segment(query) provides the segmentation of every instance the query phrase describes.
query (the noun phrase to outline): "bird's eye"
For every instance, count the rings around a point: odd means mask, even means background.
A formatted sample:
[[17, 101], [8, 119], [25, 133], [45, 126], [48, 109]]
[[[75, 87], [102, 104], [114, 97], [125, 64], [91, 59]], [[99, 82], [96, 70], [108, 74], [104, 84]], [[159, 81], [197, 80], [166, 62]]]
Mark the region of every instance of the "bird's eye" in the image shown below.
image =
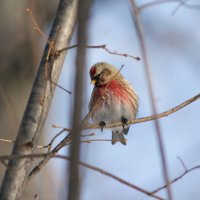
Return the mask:
[[103, 74], [101, 73], [97, 75], [99, 76], [97, 77], [102, 77]]

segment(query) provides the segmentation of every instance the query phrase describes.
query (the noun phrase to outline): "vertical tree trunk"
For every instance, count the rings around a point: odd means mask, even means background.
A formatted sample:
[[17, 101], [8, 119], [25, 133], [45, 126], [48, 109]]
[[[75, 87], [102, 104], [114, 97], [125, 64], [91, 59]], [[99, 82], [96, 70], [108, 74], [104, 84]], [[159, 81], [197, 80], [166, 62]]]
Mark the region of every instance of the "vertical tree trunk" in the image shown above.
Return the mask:
[[84, 1], [80, 1], [78, 9], [78, 32], [77, 36], [78, 44], [76, 62], [76, 67], [75, 90], [75, 96], [73, 112], [72, 136], [72, 144], [70, 150], [71, 159], [69, 171], [69, 183], [68, 200], [78, 200], [79, 198], [80, 186], [79, 168], [80, 146], [80, 137], [82, 126], [81, 122], [82, 120], [82, 110], [84, 90], [85, 71], [86, 58], [84, 57], [86, 56], [85, 47], [87, 43], [87, 21], [89, 13], [90, 2], [92, 2], [90, 0], [86, 0]]
[[[25, 112], [18, 133], [15, 144], [12, 151], [12, 155], [17, 155], [30, 154], [37, 143], [39, 137], [43, 128], [46, 119], [53, 95], [55, 88], [47, 79], [46, 73], [46, 69], [51, 72], [51, 79], [55, 82], [57, 82], [65, 57], [66, 52], [61, 54], [58, 58], [49, 62], [47, 60], [48, 55], [52, 46], [48, 42], [44, 51], [38, 71], [36, 77]], [[68, 45], [76, 22], [78, 0], [60, 0], [59, 6], [57, 12], [55, 20], [49, 36], [49, 41], [54, 41], [55, 49], [60, 49]], [[0, 194], [0, 200], [17, 200], [22, 198], [22, 195], [26, 181], [32, 163], [31, 159], [18, 159], [14, 160], [10, 160], [2, 184]]]

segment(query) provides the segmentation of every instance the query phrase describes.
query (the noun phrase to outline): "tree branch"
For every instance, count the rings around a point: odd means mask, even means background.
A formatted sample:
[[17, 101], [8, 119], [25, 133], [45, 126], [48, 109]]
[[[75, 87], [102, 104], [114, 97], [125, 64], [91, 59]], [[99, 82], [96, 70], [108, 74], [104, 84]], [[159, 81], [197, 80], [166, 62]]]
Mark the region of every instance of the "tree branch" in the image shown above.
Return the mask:
[[[60, 49], [69, 44], [70, 39], [75, 25], [77, 12], [77, 0], [60, 0], [60, 1], [56, 16], [48, 41], [51, 41], [51, 45], [47, 42], [36, 77], [25, 112], [18, 133], [15, 144], [12, 151], [12, 155], [30, 154], [32, 151], [34, 146], [36, 146], [39, 137], [43, 128], [50, 105], [55, 88], [55, 86], [51, 87], [51, 83], [47, 80], [45, 70], [47, 68], [51, 77], [52, 77], [55, 82], [57, 82], [65, 58], [65, 54], [62, 54], [59, 58], [55, 60], [50, 58], [55, 49]], [[14, 160], [10, 160], [2, 184], [0, 194], [0, 200], [12, 200], [21, 199], [24, 188], [29, 171], [31, 166], [32, 160], [27, 158], [28, 159]]]
[[[88, 164], [84, 162], [80, 161], [77, 163], [82, 166], [100, 173], [105, 175], [125, 185], [142, 193], [152, 197], [156, 199], [163, 200], [164, 200], [163, 198], [158, 196], [158, 195], [153, 194], [150, 192], [129, 182], [117, 176], [113, 175], [113, 174], [102, 169]], [[22, 155], [18, 155], [4, 156], [0, 156], [0, 161], [13, 159], [14, 160], [22, 160], [28, 158], [32, 158], [30, 159], [37, 158], [46, 158], [48, 157], [53, 158], [57, 158], [66, 160], [70, 161], [72, 160], [70, 157], [61, 155], [56, 155], [51, 153], [49, 154], [38, 154]]]
[[[27, 181], [29, 182], [33, 176], [34, 177], [37, 173], [41, 172], [40, 171], [51, 158], [52, 157], [48, 155], [46, 156], [33, 168], [29, 174]], [[48, 154], [54, 155], [62, 148], [65, 146], [70, 142], [71, 142], [72, 138], [71, 140], [71, 134], [69, 133], [58, 145], [57, 144], [55, 148], [54, 146], [54, 149]]]
[[200, 9], [200, 5], [190, 4], [186, 3], [188, 2], [183, 2], [186, 0], [156, 0], [151, 2], [150, 2], [143, 5], [139, 7], [140, 12], [141, 11], [148, 8], [159, 5], [167, 3], [171, 3], [169, 2], [174, 3], [172, 2], [177, 3], [178, 3], [182, 6], [189, 9], [199, 10]]
[[[140, 57], [135, 56], [127, 54], [128, 53], [121, 53], [117, 51], [111, 51], [108, 47], [107, 49], [107, 45], [105, 44], [101, 45], [87, 45], [83, 46], [86, 48], [90, 48], [95, 49], [96, 48], [105, 50], [108, 54], [121, 56], [131, 58], [138, 61], [142, 60], [140, 58]], [[67, 50], [75, 48], [79, 46], [79, 44], [77, 44], [67, 47], [64, 48], [59, 50], [56, 52], [58, 57], [62, 52], [63, 52]]]
[[181, 179], [187, 174], [195, 170], [200, 169], [200, 165], [197, 165], [189, 169], [186, 167], [182, 160], [181, 159], [182, 166], [183, 164], [184, 172], [177, 177], [172, 180], [168, 183], [168, 185], [166, 185], [166, 184], [158, 188], [153, 191], [152, 190], [152, 194], [154, 194], [160, 191], [161, 190], [165, 189], [170, 184], [170, 185], [176, 182]]
[[[136, 0], [131, 0], [132, 4], [133, 16], [133, 20], [137, 34], [143, 60], [145, 72], [146, 79], [147, 81], [147, 85], [149, 93], [152, 112], [155, 115], [157, 112], [157, 108], [154, 100], [155, 98], [153, 87], [153, 81], [151, 73], [151, 71], [147, 56], [147, 52], [146, 48], [144, 32], [140, 15], [139, 9], [136, 4]], [[167, 167], [167, 161], [164, 149], [164, 143], [162, 138], [161, 129], [159, 122], [156, 118], [154, 121], [155, 131], [157, 139], [160, 156], [162, 164], [163, 176], [166, 183], [166, 185], [169, 181], [169, 177]], [[172, 194], [170, 186], [170, 184], [167, 188], [167, 195], [169, 200], [172, 200]]]
[[[197, 100], [200, 99], [200, 94], [197, 95], [191, 98], [177, 106], [162, 113], [154, 115], [136, 119], [131, 121], [128, 121], [127, 124], [130, 125], [132, 124], [145, 122], [160, 118], [165, 117], [174, 113], [188, 105]], [[39, 164], [35, 166], [33, 170], [30, 172], [29, 176], [29, 180], [40, 171], [45, 164], [50, 160], [50, 157], [45, 157]], [[51, 152], [51, 153], [56, 154], [61, 148], [65, 146], [71, 142], [71, 134], [68, 134]], [[94, 125], [95, 124], [88, 124], [83, 127], [86, 129], [98, 129], [100, 128], [98, 124]], [[120, 122], [117, 123], [107, 124], [105, 128], [111, 128], [119, 126], [122, 126], [122, 123]], [[71, 129], [66, 128], [66, 131], [71, 131]], [[53, 127], [58, 128], [60, 128], [54, 125]], [[61, 131], [65, 130], [65, 128], [64, 127]]]
[[[164, 112], [157, 114], [141, 118], [136, 118], [138, 119], [128, 121], [127, 124], [128, 125], [139, 123], [150, 121], [161, 118], [166, 117], [178, 111], [188, 105], [199, 99], [200, 99], [200, 94], [197, 95], [185, 101], [177, 106], [170, 109]], [[120, 122], [115, 122], [117, 123], [107, 123], [105, 129], [113, 128], [116, 127], [124, 125]], [[100, 129], [99, 124], [86, 124], [85, 126], [84, 124], [84, 129]]]
[[[199, 94], [185, 101], [177, 106], [170, 109], [164, 112], [158, 114], [145, 117], [141, 118], [136, 118], [138, 119], [132, 120], [127, 122], [127, 125], [131, 125], [133, 124], [146, 122], [151, 121], [155, 119], [159, 119], [165, 117], [166, 117], [178, 111], [192, 103], [200, 99], [200, 94]], [[66, 128], [61, 127], [56, 125], [52, 125], [53, 128], [62, 128], [62, 130], [54, 137], [53, 138], [50, 143], [44, 146], [37, 146], [37, 148], [43, 148], [52, 146], [52, 144], [57, 136], [64, 132], [65, 131], [72, 131], [72, 129]], [[114, 128], [115, 127], [121, 126], [124, 125], [120, 122], [115, 122], [117, 123], [107, 123], [105, 128], [104, 129]], [[83, 128], [86, 129], [100, 129], [99, 124], [85, 124]], [[12, 140], [4, 139], [0, 139], [0, 142], [14, 143], [16, 141]]]

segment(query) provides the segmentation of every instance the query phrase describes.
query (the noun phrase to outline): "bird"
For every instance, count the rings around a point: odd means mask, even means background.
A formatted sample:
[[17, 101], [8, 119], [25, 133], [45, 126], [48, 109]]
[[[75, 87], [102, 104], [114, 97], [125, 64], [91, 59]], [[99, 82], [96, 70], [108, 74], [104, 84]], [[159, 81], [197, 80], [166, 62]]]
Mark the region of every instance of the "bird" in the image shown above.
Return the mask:
[[130, 120], [135, 120], [138, 110], [138, 97], [134, 89], [128, 81], [121, 74], [119, 69], [112, 65], [106, 62], [99, 62], [95, 64], [90, 68], [90, 72], [91, 83], [94, 85], [89, 104], [89, 111], [91, 120], [96, 124], [99, 124], [102, 132], [104, 127], [106, 127], [106, 123], [122, 122], [123, 126], [112, 128], [112, 139], [111, 143], [114, 144], [119, 141], [126, 146], [126, 139], [124, 138], [124, 134], [127, 135], [130, 127], [126, 124]]

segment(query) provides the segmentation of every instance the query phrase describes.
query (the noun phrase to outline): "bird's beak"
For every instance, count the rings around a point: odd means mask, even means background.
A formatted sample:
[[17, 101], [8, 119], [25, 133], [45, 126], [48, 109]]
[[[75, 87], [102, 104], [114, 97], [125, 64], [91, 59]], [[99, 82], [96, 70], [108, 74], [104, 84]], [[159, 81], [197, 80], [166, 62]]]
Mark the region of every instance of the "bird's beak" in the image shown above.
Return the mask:
[[97, 81], [98, 80], [94, 79], [92, 80], [91, 80], [90, 84], [91, 84], [95, 85]]

